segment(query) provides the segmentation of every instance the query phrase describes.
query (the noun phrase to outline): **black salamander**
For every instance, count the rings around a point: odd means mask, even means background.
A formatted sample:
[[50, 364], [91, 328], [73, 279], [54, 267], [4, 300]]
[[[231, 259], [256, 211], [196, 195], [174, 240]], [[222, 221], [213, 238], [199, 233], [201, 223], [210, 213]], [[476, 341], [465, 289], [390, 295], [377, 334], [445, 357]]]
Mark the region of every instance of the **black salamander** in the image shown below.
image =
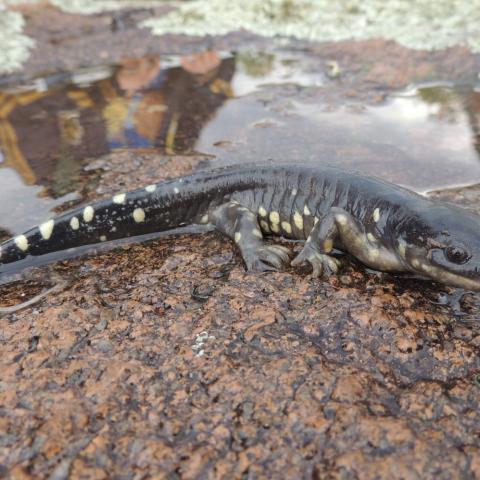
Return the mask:
[[251, 166], [247, 167], [232, 167], [202, 172], [139, 189], [129, 193], [120, 193], [109, 199], [67, 212], [3, 243], [0, 247], [0, 275], [4, 265], [17, 262], [23, 264], [27, 258], [116, 239], [174, 229], [184, 225], [210, 224], [233, 240], [239, 249], [249, 270], [280, 269], [290, 263], [289, 250], [283, 246], [263, 244], [264, 235], [280, 235], [288, 238], [305, 240], [304, 247], [290, 265], [311, 264], [314, 276], [328, 275], [338, 270], [339, 262], [331, 253], [335, 248], [349, 253], [371, 268], [390, 272], [411, 272], [446, 284], [480, 292], [480, 217], [461, 208], [428, 199], [395, 185], [376, 179], [327, 166]]

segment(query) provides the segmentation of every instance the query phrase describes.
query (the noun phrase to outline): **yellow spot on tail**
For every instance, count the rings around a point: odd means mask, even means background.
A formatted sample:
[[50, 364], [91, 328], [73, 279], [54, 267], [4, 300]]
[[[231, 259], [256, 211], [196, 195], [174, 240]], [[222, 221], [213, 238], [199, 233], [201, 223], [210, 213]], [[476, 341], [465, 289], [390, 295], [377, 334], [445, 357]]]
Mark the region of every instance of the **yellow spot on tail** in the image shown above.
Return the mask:
[[28, 241], [25, 235], [20, 235], [16, 237], [15, 236], [14, 241], [15, 243], [18, 249], [19, 249], [22, 251], [27, 251], [29, 247]]
[[276, 223], [272, 223], [270, 229], [271, 227], [271, 230], [275, 233], [279, 233], [280, 229], [279, 226], [280, 225]]
[[292, 228], [289, 222], [284, 221], [280, 223], [284, 231], [290, 234], [292, 232]]
[[86, 206], [83, 212], [83, 217], [84, 221], [88, 223], [89, 222], [93, 220], [94, 214], [94, 210], [92, 206]]
[[48, 240], [51, 236], [53, 231], [54, 225], [54, 221], [55, 220], [51, 219], [46, 222], [40, 225], [39, 228], [41, 235], [44, 240]]
[[156, 189], [156, 185], [152, 184], [153, 185], [149, 185], [144, 189], [149, 193], [153, 193]]
[[273, 211], [269, 213], [269, 218], [272, 224], [279, 224], [280, 222], [280, 217], [278, 212], [274, 211]]
[[380, 218], [380, 212], [379, 208], [375, 208], [374, 212], [373, 213], [373, 220], [376, 222], [378, 222]]
[[348, 222], [348, 220], [346, 216], [342, 214], [340, 214], [336, 216], [336, 219], [340, 225], [345, 226]]
[[258, 212], [261, 217], [265, 217], [267, 216], [267, 212], [265, 208], [262, 206], [260, 206], [258, 210]]
[[126, 199], [126, 194], [124, 193], [116, 195], [112, 198], [113, 203], [118, 204], [124, 204]]
[[74, 217], [71, 218], [70, 223], [70, 227], [74, 230], [78, 230], [80, 225], [79, 222], [78, 218], [74, 216]]
[[208, 223], [209, 219], [208, 215], [206, 214], [201, 217], [200, 222], [201, 224], [205, 224]]
[[257, 237], [260, 238], [262, 238], [262, 234], [261, 231], [255, 228], [255, 229], [252, 230], [252, 234]]
[[107, 237], [105, 235], [101, 235], [100, 237], [100, 241], [103, 242], [107, 240]]
[[235, 243], [239, 243], [240, 241], [242, 236], [240, 232], [235, 232], [234, 239]]
[[330, 239], [328, 239], [324, 241], [324, 251], [327, 253], [331, 252], [333, 247], [333, 241]]
[[296, 227], [300, 230], [303, 230], [303, 218], [300, 213], [296, 211], [293, 217], [294, 223]]
[[304, 214], [307, 216], [311, 215], [311, 211], [310, 211], [308, 206], [306, 204], [304, 207]]
[[144, 221], [145, 219], [145, 211], [141, 208], [136, 208], [133, 212], [133, 217], [135, 221], [135, 222], [140, 223]]

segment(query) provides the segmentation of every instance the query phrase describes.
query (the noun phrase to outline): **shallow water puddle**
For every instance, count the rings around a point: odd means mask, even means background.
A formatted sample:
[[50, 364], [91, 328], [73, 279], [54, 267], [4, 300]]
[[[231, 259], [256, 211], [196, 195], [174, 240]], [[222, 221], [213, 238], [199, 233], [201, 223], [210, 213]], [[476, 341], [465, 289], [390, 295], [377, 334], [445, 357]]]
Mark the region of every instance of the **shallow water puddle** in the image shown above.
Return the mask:
[[215, 123], [210, 123], [204, 130], [197, 145], [198, 150], [215, 155], [221, 163], [236, 163], [271, 159], [275, 162], [304, 162], [320, 164], [328, 163], [372, 174], [421, 192], [454, 186], [474, 184], [480, 181], [480, 160], [478, 152], [480, 121], [480, 93], [471, 88], [457, 88], [445, 85], [428, 85], [393, 94], [380, 104], [373, 106], [355, 104], [329, 105], [316, 101], [308, 103], [303, 99], [275, 99], [266, 103], [247, 98], [227, 103], [219, 112]]
[[214, 155], [213, 164], [271, 161], [330, 163], [361, 170], [422, 191], [478, 182], [480, 178], [480, 164], [475, 146], [479, 136], [480, 93], [471, 87], [458, 88], [448, 85], [428, 85], [393, 94], [384, 101], [371, 106], [351, 101], [340, 94], [340, 83], [319, 70], [318, 63], [299, 52], [276, 54], [261, 52], [243, 52], [235, 56], [210, 51], [186, 57], [160, 58], [156, 56], [134, 60], [126, 60], [120, 65], [99, 67], [38, 78], [31, 85], [5, 86], [0, 94], [0, 229], [9, 234], [15, 234], [49, 217], [53, 208], [66, 201], [74, 199], [80, 186], [86, 160], [100, 157], [116, 149], [154, 149], [166, 154], [199, 152]]

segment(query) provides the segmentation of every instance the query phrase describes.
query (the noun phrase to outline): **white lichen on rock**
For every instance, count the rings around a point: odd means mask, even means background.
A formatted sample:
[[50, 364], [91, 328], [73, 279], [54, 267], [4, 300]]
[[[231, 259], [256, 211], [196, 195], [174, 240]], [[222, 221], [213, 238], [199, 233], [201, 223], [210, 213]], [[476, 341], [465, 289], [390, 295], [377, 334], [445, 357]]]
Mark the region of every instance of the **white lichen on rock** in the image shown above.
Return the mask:
[[[6, 74], [11, 73], [21, 68], [24, 62], [28, 60], [30, 54], [30, 50], [35, 46], [35, 41], [31, 38], [23, 34], [23, 30], [25, 23], [23, 15], [17, 11], [8, 10], [7, 7], [17, 5], [34, 4], [38, 3], [38, 0], [0, 0], [0, 74]], [[105, 11], [123, 9], [121, 8], [144, 7], [153, 6], [166, 3], [161, 0], [50, 0], [49, 3], [64, 11], [69, 13], [86, 14], [93, 14]]]
[[22, 34], [25, 22], [22, 15], [18, 12], [7, 10], [4, 3], [0, 2], [0, 74], [10, 73], [20, 68], [24, 62], [28, 59], [30, 50], [35, 46], [35, 41], [29, 37]]
[[480, 9], [470, 0], [394, 0], [386, 2], [381, 0], [288, 0], [194, 0], [180, 5], [178, 9], [162, 17], [149, 19], [142, 22], [142, 26], [150, 27], [155, 34], [180, 33], [191, 35], [221, 35], [243, 29], [265, 36], [280, 36], [319, 41], [337, 41], [349, 39], [364, 40], [378, 37], [394, 40], [407, 47], [418, 49], [439, 49], [457, 45], [464, 45], [475, 51], [480, 51]]

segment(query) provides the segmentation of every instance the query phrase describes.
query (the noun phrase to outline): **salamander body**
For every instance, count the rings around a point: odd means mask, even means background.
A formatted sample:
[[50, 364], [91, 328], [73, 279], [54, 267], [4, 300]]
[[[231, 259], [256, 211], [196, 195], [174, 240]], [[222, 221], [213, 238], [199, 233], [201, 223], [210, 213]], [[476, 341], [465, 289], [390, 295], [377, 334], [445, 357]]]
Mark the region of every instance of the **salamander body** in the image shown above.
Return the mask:
[[[249, 270], [280, 269], [287, 265], [311, 264], [314, 276], [328, 275], [337, 271], [339, 262], [331, 253], [334, 248], [349, 253], [371, 268], [390, 272], [411, 272], [446, 284], [480, 292], [480, 217], [463, 209], [426, 198], [387, 182], [328, 166], [239, 166], [200, 172], [126, 193], [119, 193], [110, 199], [90, 204], [63, 214], [5, 242], [0, 247], [0, 275], [7, 264], [24, 263], [24, 259], [111, 240], [173, 229], [190, 224], [209, 224], [232, 239], [238, 247]], [[263, 244], [264, 235], [277, 235], [305, 241], [303, 249], [290, 263], [289, 250], [283, 246]]]

